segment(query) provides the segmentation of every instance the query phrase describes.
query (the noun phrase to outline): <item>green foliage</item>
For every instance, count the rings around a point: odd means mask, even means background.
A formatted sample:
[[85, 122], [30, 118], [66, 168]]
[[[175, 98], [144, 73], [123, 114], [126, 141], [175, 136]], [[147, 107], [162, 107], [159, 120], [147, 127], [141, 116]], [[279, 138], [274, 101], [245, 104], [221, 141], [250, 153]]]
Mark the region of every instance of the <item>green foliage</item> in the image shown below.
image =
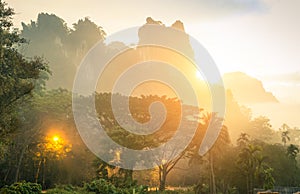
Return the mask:
[[89, 191], [95, 192], [96, 194], [105, 193], [110, 193], [115, 194], [117, 193], [117, 189], [113, 184], [109, 182], [104, 179], [97, 179], [99, 180], [95, 180], [90, 183], [86, 183], [85, 186], [86, 190]]
[[17, 115], [15, 111], [16, 104], [22, 100], [32, 92], [35, 87], [42, 87], [43, 83], [42, 81], [37, 81], [41, 76], [43, 74], [47, 74], [48, 70], [47, 66], [42, 59], [38, 58], [31, 60], [26, 59], [21, 53], [16, 50], [15, 46], [24, 44], [25, 40], [21, 38], [17, 31], [13, 30], [13, 24], [11, 20], [14, 14], [13, 9], [9, 7], [4, 3], [0, 0], [0, 137], [10, 132], [14, 128], [16, 128], [15, 124]]
[[287, 147], [287, 154], [289, 158], [296, 161], [297, 154], [299, 153], [299, 149], [298, 146], [291, 144]]
[[47, 190], [47, 194], [85, 194], [92, 193], [87, 191], [83, 188], [79, 187], [75, 187], [71, 185], [56, 185], [56, 187], [52, 189]]
[[152, 193], [155, 194], [153, 193], [158, 194], [196, 194], [194, 193], [196, 192], [187, 190], [183, 190], [177, 189], [179, 190], [174, 190], [158, 191], [153, 191], [147, 192], [150, 194]]
[[276, 138], [274, 137], [276, 136], [275, 132], [272, 128], [272, 126], [270, 123], [270, 119], [266, 117], [262, 116], [260, 116], [256, 118], [252, 119], [244, 131], [248, 134], [254, 139], [270, 143], [273, 143]]
[[197, 183], [199, 184], [195, 185], [194, 189], [195, 193], [196, 194], [208, 193], [209, 191], [209, 185], [202, 183]]
[[17, 166], [19, 154], [18, 151], [23, 149], [14, 138], [19, 134], [24, 135], [26, 127], [24, 127], [25, 115], [30, 112], [28, 108], [34, 91], [39, 90], [43, 90], [45, 85], [44, 81], [48, 78], [49, 70], [43, 59], [33, 56], [31, 58], [27, 58], [19, 52], [16, 48], [26, 43], [26, 40], [22, 38], [17, 30], [13, 26], [12, 19], [14, 12], [12, 8], [8, 7], [6, 3], [0, 0], [0, 143], [0, 178], [1, 176], [0, 185], [13, 182], [10, 174], [14, 173], [13, 170]]
[[273, 170], [272, 168], [269, 168], [267, 169], [264, 170], [265, 179], [264, 177], [265, 181], [263, 186], [265, 190], [272, 189], [274, 188], [275, 180], [272, 174]]
[[96, 193], [97, 194], [107, 193], [114, 194], [132, 194], [134, 190], [136, 194], [142, 194], [147, 193], [147, 187], [145, 186], [139, 185], [141, 186], [135, 185], [129, 186], [122, 188], [114, 186], [113, 184], [108, 181], [104, 179], [96, 179], [98, 180], [94, 180], [90, 183], [86, 183], [84, 188], [88, 191], [91, 191]]
[[298, 184], [297, 184], [300, 180], [300, 172], [295, 160], [288, 157], [287, 152], [287, 147], [282, 145], [283, 144], [276, 144], [272, 145], [268, 144], [262, 144], [263, 149], [262, 153], [266, 158], [265, 162], [267, 163], [269, 167], [273, 169], [272, 176], [273, 174], [274, 179], [276, 182], [276, 186], [298, 186]]
[[16, 183], [12, 184], [13, 185], [3, 187], [0, 191], [0, 194], [40, 194], [42, 190], [42, 188], [40, 184], [27, 182], [23, 181], [25, 182]]

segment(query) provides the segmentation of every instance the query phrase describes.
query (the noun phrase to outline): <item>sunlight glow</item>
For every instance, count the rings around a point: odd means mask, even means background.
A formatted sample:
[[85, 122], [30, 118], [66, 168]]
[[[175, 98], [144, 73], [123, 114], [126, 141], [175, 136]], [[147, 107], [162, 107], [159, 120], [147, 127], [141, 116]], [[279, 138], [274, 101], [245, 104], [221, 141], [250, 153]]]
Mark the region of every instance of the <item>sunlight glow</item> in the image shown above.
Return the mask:
[[58, 142], [60, 138], [57, 136], [53, 136], [52, 140], [55, 142]]
[[196, 77], [199, 79], [202, 77], [200, 72], [198, 71], [196, 71]]

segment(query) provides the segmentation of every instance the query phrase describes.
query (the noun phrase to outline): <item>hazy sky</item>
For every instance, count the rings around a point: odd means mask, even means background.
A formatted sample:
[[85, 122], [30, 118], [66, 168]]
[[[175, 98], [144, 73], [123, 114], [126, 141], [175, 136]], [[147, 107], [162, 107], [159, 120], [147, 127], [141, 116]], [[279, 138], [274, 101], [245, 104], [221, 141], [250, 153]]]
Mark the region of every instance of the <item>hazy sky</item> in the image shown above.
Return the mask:
[[16, 15], [14, 20], [16, 25], [20, 26], [21, 21], [28, 23], [32, 20], [36, 20], [38, 13], [42, 12], [53, 13], [62, 18], [66, 21], [69, 27], [79, 19], [86, 17], [90, 17], [92, 21], [103, 27], [108, 34], [133, 26], [139, 26], [145, 23], [145, 18], [150, 16], [157, 20], [160, 20], [167, 25], [171, 25], [174, 21], [179, 20], [183, 21], [187, 32], [202, 43], [208, 50], [216, 62], [222, 73], [233, 71], [242, 71], [264, 81], [264, 85], [269, 91], [273, 92], [280, 101], [286, 103], [295, 103], [300, 104], [300, 13], [300, 0], [190, 0], [186, 1], [182, 0], [153, 0], [149, 1], [143, 0], [106, 0], [108, 1], [97, 0], [6, 0], [7, 3], [15, 9]]
[[21, 20], [27, 23], [31, 20], [36, 20], [38, 13], [42, 12], [53, 13], [64, 19], [70, 26], [79, 19], [87, 16], [105, 29], [108, 34], [133, 26], [142, 25], [145, 21], [146, 17], [151, 16], [155, 19], [160, 20], [169, 25], [178, 19], [183, 21], [188, 33], [192, 35], [200, 41], [210, 52], [216, 61], [222, 72], [237, 70], [241, 70], [253, 75], [277, 74], [279, 73], [300, 71], [300, 56], [298, 53], [300, 49], [300, 24], [299, 20], [300, 16], [300, 0], [290, 0], [286, 1], [280, 0], [265, 1], [259, 0], [191, 0], [187, 1], [179, 0], [153, 0], [149, 1], [133, 0], [112, 0], [108, 1], [94, 0], [28, 0], [24, 1], [16, 0], [5, 0], [14, 8], [16, 13], [15, 20], [16, 25], [20, 25]]

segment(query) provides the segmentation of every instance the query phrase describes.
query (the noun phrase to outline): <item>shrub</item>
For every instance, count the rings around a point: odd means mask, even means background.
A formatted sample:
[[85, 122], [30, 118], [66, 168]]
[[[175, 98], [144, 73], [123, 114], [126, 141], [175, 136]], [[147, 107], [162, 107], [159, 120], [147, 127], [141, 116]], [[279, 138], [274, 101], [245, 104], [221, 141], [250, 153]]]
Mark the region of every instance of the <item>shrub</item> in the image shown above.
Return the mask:
[[15, 183], [9, 186], [5, 186], [0, 190], [0, 194], [40, 194], [42, 190], [42, 186], [40, 184], [27, 182], [23, 181], [24, 182]]
[[84, 188], [87, 190], [85, 191], [94, 192], [97, 194], [102, 194], [106, 193], [113, 194], [132, 194], [134, 190], [136, 194], [143, 194], [147, 193], [148, 187], [146, 186], [139, 185], [141, 186], [139, 186], [135, 184], [131, 185], [132, 186], [126, 185], [127, 186], [123, 185], [122, 187], [117, 187], [115, 186], [110, 182], [104, 179], [96, 179], [98, 180], [94, 180], [90, 183], [86, 183]]
[[107, 193], [114, 194], [118, 194], [117, 192], [117, 188], [109, 182], [104, 179], [96, 179], [98, 180], [94, 180], [90, 183], [86, 183], [85, 185], [85, 189], [88, 191], [95, 192], [97, 194]]
[[46, 194], [94, 194], [94, 192], [89, 192], [85, 190], [86, 189], [80, 187], [76, 187], [72, 185], [56, 185], [56, 187], [52, 189], [47, 190]]

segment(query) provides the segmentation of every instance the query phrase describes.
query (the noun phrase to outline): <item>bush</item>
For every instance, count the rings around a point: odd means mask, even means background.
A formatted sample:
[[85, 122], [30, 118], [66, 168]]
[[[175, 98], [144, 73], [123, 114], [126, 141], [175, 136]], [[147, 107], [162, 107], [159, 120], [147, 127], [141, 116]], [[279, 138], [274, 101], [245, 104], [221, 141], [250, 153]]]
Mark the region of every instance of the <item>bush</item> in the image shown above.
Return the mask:
[[97, 194], [108, 193], [113, 194], [117, 194], [117, 188], [115, 186], [108, 182], [104, 179], [96, 179], [98, 180], [94, 180], [90, 183], [86, 183], [85, 185], [85, 189], [88, 191], [91, 191], [96, 193]]
[[79, 187], [75, 187], [72, 185], [56, 185], [56, 187], [52, 189], [47, 190], [46, 194], [96, 194], [93, 192], [89, 192], [87, 191], [83, 188]]
[[98, 180], [94, 180], [90, 183], [86, 183], [84, 189], [85, 187], [85, 190], [90, 192], [94, 192], [97, 194], [107, 194], [105, 193], [114, 194], [132, 194], [134, 189], [136, 194], [143, 194], [147, 193], [148, 187], [140, 185], [141, 186], [135, 185], [130, 186], [126, 187], [122, 187], [122, 188], [114, 186], [113, 184], [104, 179], [96, 179]]
[[23, 181], [24, 182], [15, 183], [9, 186], [5, 186], [0, 190], [0, 194], [40, 194], [42, 190], [42, 186], [40, 184], [27, 182]]

